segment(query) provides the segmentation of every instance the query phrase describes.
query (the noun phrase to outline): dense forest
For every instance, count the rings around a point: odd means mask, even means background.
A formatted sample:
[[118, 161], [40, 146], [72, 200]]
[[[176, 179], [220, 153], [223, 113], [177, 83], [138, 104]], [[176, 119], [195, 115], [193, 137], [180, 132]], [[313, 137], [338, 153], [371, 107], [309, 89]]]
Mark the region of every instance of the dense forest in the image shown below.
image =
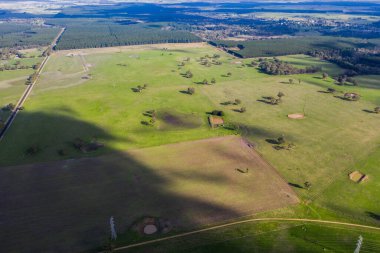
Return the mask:
[[336, 64], [341, 67], [347, 70], [345, 74], [348, 76], [353, 76], [361, 74], [380, 74], [380, 55], [375, 50], [374, 52], [370, 50], [363, 51], [356, 49], [336, 49], [332, 50], [314, 50], [307, 53], [310, 55], [325, 60], [329, 61]]
[[105, 47], [129, 45], [149, 44], [158, 43], [179, 43], [198, 42], [201, 40], [194, 35], [186, 31], [174, 31], [167, 28], [163, 23], [157, 23], [131, 24], [127, 25], [105, 20], [91, 20], [81, 19], [74, 22], [71, 20], [52, 20], [51, 23], [67, 27], [67, 29], [60, 40], [56, 49], [97, 48], [98, 47]]
[[39, 46], [44, 46], [50, 44], [59, 31], [59, 28], [47, 27], [39, 27], [28, 24], [6, 23], [0, 23], [0, 48], [8, 47], [21, 48], [27, 48]]
[[301, 37], [277, 39], [247, 41], [214, 41], [209, 43], [212, 45], [223, 48], [228, 52], [238, 57], [244, 58], [255, 57], [269, 57], [293, 54], [305, 54], [310, 51], [317, 49], [333, 49], [356, 48], [370, 48], [378, 44], [378, 40], [370, 40], [368, 41], [363, 39], [349, 38], [341, 38], [325, 36], [314, 36], [312, 37]]

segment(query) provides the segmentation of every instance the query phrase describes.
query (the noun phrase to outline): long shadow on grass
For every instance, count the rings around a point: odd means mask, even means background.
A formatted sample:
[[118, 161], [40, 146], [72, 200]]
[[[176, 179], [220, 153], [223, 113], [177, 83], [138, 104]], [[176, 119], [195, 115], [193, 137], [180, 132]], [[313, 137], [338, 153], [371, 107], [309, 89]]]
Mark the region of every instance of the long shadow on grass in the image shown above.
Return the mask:
[[[105, 150], [108, 143], [116, 138], [97, 126], [66, 116], [23, 111], [19, 116], [5, 138], [0, 144], [0, 158], [11, 157], [6, 161], [21, 163], [27, 163], [45, 160], [61, 160], [8, 167], [0, 167], [0, 222], [1, 226], [0, 233], [2, 252], [80, 252], [102, 244], [109, 235], [109, 216], [115, 216], [117, 231], [124, 232], [137, 219], [144, 216], [155, 216], [169, 219], [177, 229], [185, 229], [238, 216], [237, 212], [225, 206], [221, 206], [193, 195], [181, 195], [168, 186], [174, 184], [171, 178], [160, 175], [152, 168], [138, 161], [129, 154], [115, 151], [107, 155], [92, 157], [93, 153], [86, 154], [73, 148], [73, 140], [80, 138], [85, 141], [96, 140], [105, 144]], [[223, 183], [223, 178], [217, 176], [201, 179], [212, 183]], [[35, 154], [25, 155], [25, 149], [34, 144], [39, 147]], [[59, 155], [60, 148], [65, 150], [64, 156]], [[82, 156], [80, 159], [68, 159]], [[95, 155], [103, 152], [96, 151]]]

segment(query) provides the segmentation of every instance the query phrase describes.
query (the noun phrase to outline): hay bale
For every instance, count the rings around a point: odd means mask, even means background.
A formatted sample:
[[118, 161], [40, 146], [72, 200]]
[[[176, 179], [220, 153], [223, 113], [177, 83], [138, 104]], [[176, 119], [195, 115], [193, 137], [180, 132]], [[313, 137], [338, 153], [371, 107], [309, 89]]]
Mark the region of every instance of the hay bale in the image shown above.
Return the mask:
[[288, 114], [287, 117], [291, 119], [303, 119], [305, 118], [304, 114], [300, 113], [297, 113], [293, 114]]
[[349, 174], [349, 176], [350, 180], [357, 183], [360, 183], [365, 181], [368, 180], [368, 176], [358, 171], [354, 171]]

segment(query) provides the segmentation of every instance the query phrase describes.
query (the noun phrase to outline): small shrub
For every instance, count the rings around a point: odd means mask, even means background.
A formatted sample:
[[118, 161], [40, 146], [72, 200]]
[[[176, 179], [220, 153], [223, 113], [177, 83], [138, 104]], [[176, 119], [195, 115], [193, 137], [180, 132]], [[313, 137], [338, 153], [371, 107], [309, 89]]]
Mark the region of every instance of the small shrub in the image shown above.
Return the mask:
[[26, 154], [29, 155], [33, 155], [31, 156], [35, 155], [40, 152], [40, 148], [36, 145], [34, 145], [32, 146], [28, 148], [27, 147]]
[[219, 110], [214, 110], [210, 113], [213, 115], [218, 116], [224, 116], [224, 112]]

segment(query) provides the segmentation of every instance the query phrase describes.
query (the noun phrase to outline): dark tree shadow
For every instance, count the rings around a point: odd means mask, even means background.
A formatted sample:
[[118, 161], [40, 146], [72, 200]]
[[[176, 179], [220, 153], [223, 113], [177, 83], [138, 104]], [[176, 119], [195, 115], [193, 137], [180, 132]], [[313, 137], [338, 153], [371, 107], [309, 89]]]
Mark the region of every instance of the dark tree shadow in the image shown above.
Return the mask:
[[288, 182], [288, 186], [289, 185], [296, 188], [302, 189], [304, 188], [300, 185], [295, 183]]
[[361, 111], [372, 114], [376, 114], [377, 113], [372, 110], [364, 109]]
[[[109, 143], [117, 140], [131, 142], [131, 140], [113, 136], [97, 126], [70, 117], [68, 113], [63, 112], [59, 115], [40, 113], [24, 112], [19, 114], [11, 129], [0, 144], [0, 191], [2, 195], [0, 199], [0, 233], [2, 252], [83, 252], [103, 243], [109, 235], [109, 217], [114, 216], [119, 234], [125, 231], [136, 220], [145, 216], [155, 216], [169, 219], [176, 230], [189, 229], [201, 226], [205, 220], [209, 222], [217, 222], [241, 215], [236, 211], [201, 198], [184, 195], [168, 190], [167, 186], [171, 184], [171, 180], [158, 174], [156, 170], [139, 161], [129, 153], [116, 151], [109, 147]], [[72, 146], [77, 137], [87, 142], [95, 138], [104, 143], [104, 147], [92, 153], [84, 153]], [[218, 176], [207, 177], [199, 175], [199, 180], [212, 183], [224, 183], [225, 178]], [[5, 161], [9, 154], [19, 157], [18, 163], [28, 165], [6, 166]], [[25, 155], [25, 151], [31, 144], [37, 144], [41, 149], [33, 155]], [[59, 149], [65, 149], [65, 157], [57, 153]], [[50, 162], [38, 163], [39, 160], [51, 160]], [[183, 177], [190, 179], [189, 174]], [[13, 137], [20, 134], [20, 138]]]
[[266, 104], [273, 105], [270, 101], [262, 99], [255, 100], [258, 102], [265, 103]]
[[372, 212], [366, 211], [365, 213], [370, 217], [376, 220], [376, 221], [380, 221], [380, 214], [377, 214]]
[[179, 93], [190, 95], [190, 93], [186, 90], [180, 90]]

